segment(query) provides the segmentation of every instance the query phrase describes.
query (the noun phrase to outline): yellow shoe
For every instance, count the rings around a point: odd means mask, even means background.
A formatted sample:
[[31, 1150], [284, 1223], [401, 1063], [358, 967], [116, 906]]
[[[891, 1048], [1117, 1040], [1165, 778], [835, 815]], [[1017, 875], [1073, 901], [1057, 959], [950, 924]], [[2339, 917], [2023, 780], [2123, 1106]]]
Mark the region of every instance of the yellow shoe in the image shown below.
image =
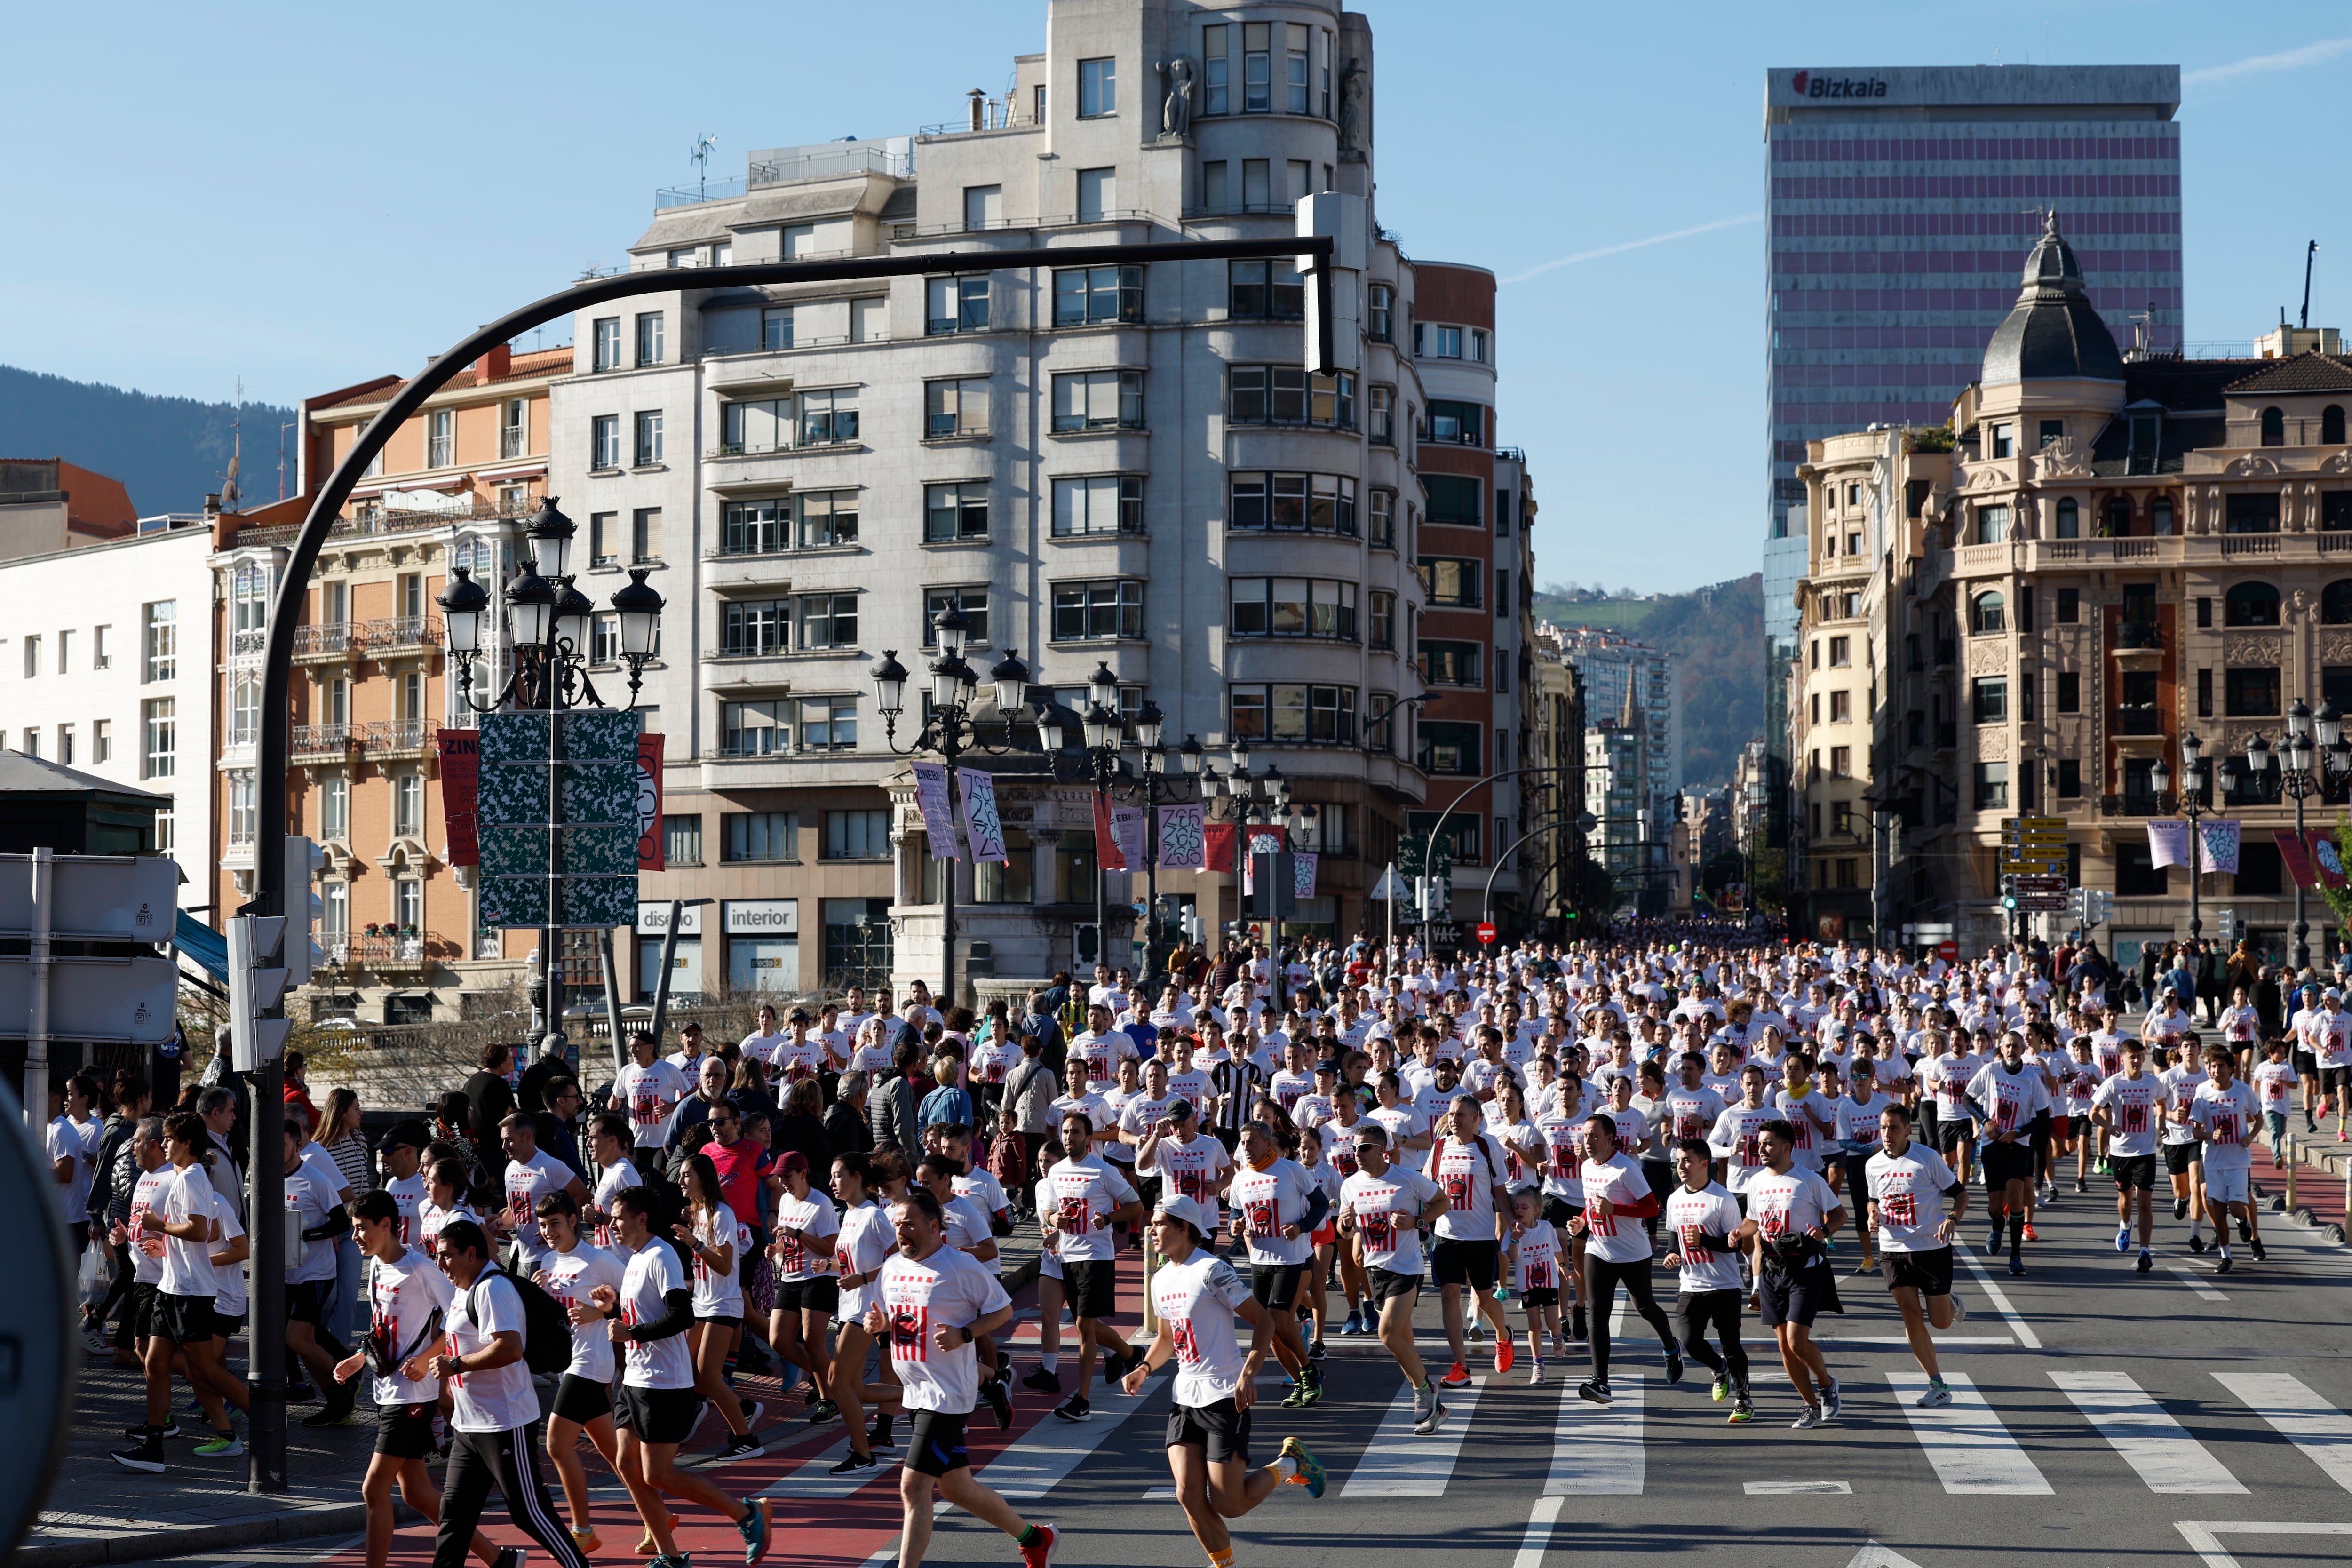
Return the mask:
[[575, 1528], [569, 1531], [574, 1544], [583, 1556], [592, 1554], [601, 1549], [601, 1540], [593, 1527], [584, 1529]]

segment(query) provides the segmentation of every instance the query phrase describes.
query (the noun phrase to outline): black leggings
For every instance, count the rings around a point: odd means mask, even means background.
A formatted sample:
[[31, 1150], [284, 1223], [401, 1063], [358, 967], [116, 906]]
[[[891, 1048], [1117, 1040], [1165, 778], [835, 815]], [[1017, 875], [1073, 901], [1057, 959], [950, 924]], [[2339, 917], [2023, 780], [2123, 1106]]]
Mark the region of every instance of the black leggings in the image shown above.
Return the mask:
[[1596, 1382], [1607, 1381], [1610, 1349], [1609, 1324], [1618, 1284], [1622, 1283], [1637, 1313], [1654, 1329], [1662, 1345], [1670, 1348], [1676, 1342], [1673, 1326], [1655, 1300], [1652, 1285], [1653, 1263], [1648, 1258], [1627, 1263], [1613, 1263], [1589, 1250], [1585, 1258], [1585, 1293], [1590, 1311], [1590, 1342]]
[[[1735, 1387], [1744, 1395], [1748, 1386], [1748, 1362], [1740, 1338], [1743, 1311], [1742, 1293], [1735, 1289], [1680, 1292], [1674, 1315], [1681, 1329], [1681, 1342], [1687, 1356], [1718, 1373], [1727, 1372]], [[1706, 1344], [1706, 1334], [1711, 1330], [1717, 1333], [1723, 1348], [1720, 1355]]]
[[587, 1568], [586, 1562], [566, 1530], [557, 1524], [549, 1493], [540, 1475], [539, 1424], [495, 1433], [453, 1430], [434, 1557], [434, 1568], [464, 1568], [472, 1539], [493, 1485], [504, 1495], [509, 1521], [541, 1545], [561, 1568]]

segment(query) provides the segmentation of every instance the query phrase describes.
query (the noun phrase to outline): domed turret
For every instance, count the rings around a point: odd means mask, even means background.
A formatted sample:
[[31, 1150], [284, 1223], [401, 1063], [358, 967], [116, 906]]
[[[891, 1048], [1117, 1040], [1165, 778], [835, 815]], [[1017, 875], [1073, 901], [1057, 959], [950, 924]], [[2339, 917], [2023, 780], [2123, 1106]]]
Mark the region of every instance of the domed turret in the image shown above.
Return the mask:
[[2044, 231], [2026, 261], [2019, 301], [1989, 340], [1979, 380], [1985, 385], [2048, 379], [2122, 381], [2125, 374], [2120, 354], [2106, 325], [2089, 302], [2075, 254], [2058, 231], [2054, 211], [2046, 216]]

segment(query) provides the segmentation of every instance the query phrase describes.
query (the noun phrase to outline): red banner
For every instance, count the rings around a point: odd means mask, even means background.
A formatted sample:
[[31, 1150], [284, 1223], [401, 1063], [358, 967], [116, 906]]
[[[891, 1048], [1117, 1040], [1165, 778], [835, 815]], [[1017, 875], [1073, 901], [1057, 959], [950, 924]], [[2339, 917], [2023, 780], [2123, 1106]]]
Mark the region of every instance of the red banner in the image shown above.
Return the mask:
[[641, 733], [637, 739], [637, 825], [639, 828], [637, 863], [640, 872], [666, 870], [666, 835], [663, 828], [662, 766], [664, 736], [657, 733]]
[[2289, 873], [2296, 886], [2340, 889], [2347, 885], [2345, 868], [2331, 829], [2310, 828], [2300, 841], [2293, 829], [2275, 829], [2274, 838]]
[[1112, 830], [1107, 795], [1098, 792], [1094, 795], [1095, 837], [1098, 870], [1127, 870], [1128, 865], [1116, 836]]
[[[1233, 874], [1235, 865], [1237, 825], [1230, 823], [1210, 823], [1205, 826], [1204, 846], [1205, 870]], [[1260, 852], [1277, 852], [1289, 847], [1286, 829], [1276, 826], [1258, 824], [1252, 826], [1252, 834]]]
[[450, 867], [478, 865], [478, 843], [477, 816], [479, 732], [475, 729], [444, 729], [436, 731], [440, 784], [445, 817], [446, 858]]

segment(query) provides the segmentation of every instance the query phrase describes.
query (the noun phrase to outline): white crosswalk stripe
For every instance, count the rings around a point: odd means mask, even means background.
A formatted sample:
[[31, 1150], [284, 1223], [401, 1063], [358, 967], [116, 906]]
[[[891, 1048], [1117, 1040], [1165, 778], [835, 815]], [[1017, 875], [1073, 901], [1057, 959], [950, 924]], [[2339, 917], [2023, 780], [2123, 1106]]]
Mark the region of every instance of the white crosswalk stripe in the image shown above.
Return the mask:
[[1370, 1442], [1350, 1473], [1339, 1495], [1350, 1498], [1404, 1497], [1440, 1497], [1445, 1493], [1486, 1381], [1479, 1377], [1464, 1388], [1437, 1390], [1439, 1401], [1450, 1410], [1448, 1423], [1428, 1436], [1413, 1435], [1412, 1390], [1401, 1389]]
[[1914, 1403], [1928, 1385], [1926, 1374], [1916, 1372], [1890, 1372], [1885, 1374], [1920, 1445], [1948, 1494], [2053, 1495], [2053, 1489], [2017, 1443], [1967, 1375], [1956, 1373], [1946, 1374], [1952, 1403], [1941, 1408], [1922, 1409]]
[[2102, 1371], [2053, 1371], [2053, 1380], [2154, 1493], [2189, 1495], [2244, 1495], [2247, 1490], [2211, 1453], [2126, 1373]]
[[1621, 1373], [1611, 1379], [1615, 1403], [1605, 1407], [1582, 1400], [1572, 1384], [1563, 1391], [1557, 1421], [1553, 1458], [1543, 1493], [1548, 1496], [1640, 1495], [1644, 1491], [1646, 1467], [1643, 1436], [1643, 1381], [1640, 1373]]
[[2292, 1442], [2344, 1489], [2352, 1492], [2352, 1419], [2295, 1377], [2281, 1373], [2214, 1373], [2216, 1380], [2239, 1400]]

